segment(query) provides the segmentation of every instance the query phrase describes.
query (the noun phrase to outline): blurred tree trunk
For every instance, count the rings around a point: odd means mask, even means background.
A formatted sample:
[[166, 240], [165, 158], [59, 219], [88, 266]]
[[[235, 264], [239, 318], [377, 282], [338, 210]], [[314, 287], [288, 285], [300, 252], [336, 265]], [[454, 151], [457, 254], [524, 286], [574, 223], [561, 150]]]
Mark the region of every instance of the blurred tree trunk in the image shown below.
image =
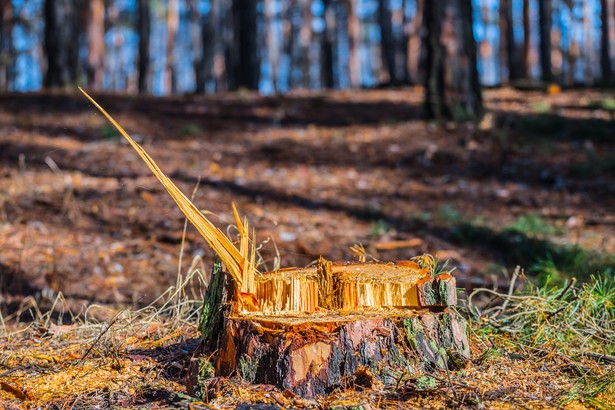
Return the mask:
[[478, 78], [476, 45], [473, 33], [472, 0], [444, 0], [440, 1], [426, 1], [424, 7], [424, 23], [426, 38], [426, 54], [425, 105], [428, 116], [441, 120], [479, 120], [483, 113], [482, 96]]
[[331, 7], [331, 0], [323, 0], [324, 9], [323, 14], [325, 23], [325, 27], [321, 37], [321, 54], [320, 58], [321, 66], [321, 84], [323, 88], [330, 89], [334, 88], [333, 46], [336, 29], [336, 17], [334, 11]]
[[151, 21], [149, 0], [138, 0], [138, 11], [137, 28], [139, 40], [138, 45], [138, 89], [139, 93], [147, 93], [150, 91], [149, 87], [150, 45], [150, 31]]
[[284, 45], [283, 52], [287, 57], [289, 63], [286, 70], [286, 81], [288, 89], [292, 89], [296, 84], [294, 73], [294, 69], [298, 60], [296, 51], [298, 48], [296, 45], [299, 31], [298, 24], [296, 24], [298, 8], [295, 0], [289, 0], [291, 1], [285, 2], [286, 8], [284, 12], [284, 27], [283, 31]]
[[359, 20], [356, 13], [356, 0], [349, 0], [348, 17], [349, 54], [349, 64], [350, 84], [352, 88], [356, 88], [360, 86], [360, 70], [358, 57], [359, 57], [358, 53], [360, 30]]
[[601, 39], [600, 58], [602, 78], [602, 82], [609, 83], [612, 79], [612, 66], [610, 54], [610, 41], [609, 34], [610, 36], [609, 13], [610, 9], [608, 0], [601, 0]]
[[78, 0], [44, 0], [44, 18], [45, 24], [43, 49], [46, 62], [46, 68], [44, 76], [44, 87], [63, 87], [76, 84], [77, 80], [78, 54], [79, 19]]
[[387, 0], [378, 0], [378, 19], [380, 31], [380, 38], [381, 60], [390, 84], [398, 84], [399, 81], [396, 74], [395, 57], [395, 48], [392, 25], [392, 14]]
[[211, 10], [207, 16], [203, 16], [200, 11], [198, 6], [198, 2], [193, 0], [189, 2], [190, 24], [190, 33], [193, 57], [193, 65], [195, 77], [195, 92], [200, 94], [205, 93], [206, 85], [211, 69], [211, 61], [213, 58], [213, 44], [214, 34], [212, 20], [212, 15]]
[[12, 43], [12, 18], [13, 10], [11, 1], [2, 1], [0, 4], [0, 67], [0, 91], [7, 91], [10, 86], [10, 77], [9, 73], [10, 69], [10, 65], [14, 60], [12, 53], [13, 48]]
[[260, 75], [260, 71], [258, 54], [257, 11], [258, 1], [254, 0], [232, 0], [232, 7], [233, 35], [230, 59], [230, 65], [233, 80], [229, 85], [230, 90], [236, 90], [240, 88], [245, 88], [251, 90], [258, 90]]
[[540, 49], [541, 77], [543, 81], [553, 81], [551, 57], [551, 40], [552, 18], [552, 0], [538, 0], [539, 18]]
[[513, 17], [513, 0], [501, 0], [499, 4], [500, 45], [502, 81], [504, 83], [505, 78], [512, 81], [520, 78], [519, 69], [519, 63], [517, 60], [517, 50], [514, 36]]
[[398, 76], [401, 82], [405, 84], [410, 84], [409, 67], [409, 42], [410, 22], [408, 18], [407, 19], [406, 8], [407, 0], [402, 0], [400, 13], [402, 13], [401, 20], [402, 25], [401, 30], [401, 36], [398, 42], [399, 63], [398, 70]]
[[273, 0], [265, 0], [266, 30], [266, 36], [267, 52], [271, 69], [271, 81], [273, 92], [277, 94], [278, 67], [280, 58], [280, 46], [278, 38], [275, 31], [275, 24], [277, 20], [277, 14], [275, 14]]
[[524, 37], [522, 59], [522, 76], [528, 80], [531, 76], [531, 47], [530, 36], [531, 36], [529, 0], [523, 0], [523, 7], [522, 11], [523, 19], [523, 29]]
[[105, 7], [104, 0], [91, 0], [88, 2], [87, 25], [88, 44], [87, 75], [88, 85], [98, 90], [102, 89], [104, 71], [105, 37]]
[[585, 59], [585, 85], [592, 85], [594, 81], [594, 67], [595, 63], [594, 58], [594, 35], [593, 37], [594, 20], [592, 16], [593, 8], [589, 1], [583, 1], [583, 23], [585, 39], [584, 55]]
[[301, 27], [299, 33], [299, 57], [301, 73], [301, 86], [306, 89], [309, 89], [311, 85], [310, 76], [310, 65], [311, 61], [310, 56], [310, 47], [312, 40], [312, 15], [310, 7], [311, 3], [309, 0], [300, 0], [300, 4], [303, 14]]
[[165, 90], [167, 94], [174, 94], [176, 91], [176, 82], [174, 66], [174, 45], [179, 21], [178, 6], [178, 0], [168, 0], [167, 19], [167, 42], [166, 55], [165, 78]]
[[416, 83], [422, 83], [424, 79], [424, 55], [423, 50], [426, 43], [422, 37], [423, 20], [424, 14], [423, 12], [424, 0], [416, 0], [416, 7], [415, 16], [410, 25], [410, 28], [408, 44], [408, 62], [409, 78]]

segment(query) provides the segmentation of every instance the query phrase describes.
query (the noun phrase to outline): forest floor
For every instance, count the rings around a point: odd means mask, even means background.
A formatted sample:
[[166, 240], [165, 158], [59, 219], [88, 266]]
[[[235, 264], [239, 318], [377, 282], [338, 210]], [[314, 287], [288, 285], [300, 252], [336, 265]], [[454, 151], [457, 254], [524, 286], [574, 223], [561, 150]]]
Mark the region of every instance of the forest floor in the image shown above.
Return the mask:
[[[465, 297], [475, 288], [507, 289], [516, 264], [535, 282], [560, 284], [574, 276], [583, 281], [615, 271], [615, 94], [599, 90], [541, 91], [485, 90], [488, 114], [479, 125], [438, 124], [422, 120], [421, 89], [323, 92], [299, 92], [283, 97], [261, 97], [251, 93], [167, 98], [93, 95], [153, 157], [162, 169], [220, 227], [232, 226], [232, 201], [256, 229], [264, 269], [307, 265], [322, 255], [333, 261], [354, 259], [350, 246], [361, 243], [373, 259], [400, 260], [428, 252], [455, 267], [458, 286], [466, 289]], [[198, 336], [187, 301], [199, 299], [214, 254], [191, 226], [184, 232], [185, 218], [129, 145], [80, 94], [48, 93], [0, 96], [0, 319], [0, 398], [9, 409], [52, 403], [62, 409], [104, 401], [108, 406], [197, 406], [183, 393], [182, 376]], [[362, 398], [374, 406], [429, 407], [455, 406], [558, 407], [563, 397], [577, 388], [580, 375], [613, 369], [615, 360], [573, 362], [541, 352], [540, 359], [516, 344], [511, 348], [506, 336], [491, 342], [473, 326], [474, 361], [466, 371], [433, 377], [440, 389], [405, 389], [394, 393], [362, 392]], [[283, 407], [331, 405], [333, 397], [306, 403], [272, 391], [266, 399]], [[220, 386], [247, 402], [252, 389], [238, 381], [223, 381]], [[198, 268], [179, 296], [164, 293], [178, 281], [178, 265], [184, 277]], [[583, 402], [575, 396], [565, 405], [580, 408], [615, 402], [608, 399]]]

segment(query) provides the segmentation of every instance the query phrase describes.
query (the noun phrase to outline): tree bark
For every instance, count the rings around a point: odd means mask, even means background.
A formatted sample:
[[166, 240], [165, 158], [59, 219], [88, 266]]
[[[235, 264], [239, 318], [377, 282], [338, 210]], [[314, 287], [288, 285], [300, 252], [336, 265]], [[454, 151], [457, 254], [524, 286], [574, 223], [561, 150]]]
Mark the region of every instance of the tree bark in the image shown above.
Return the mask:
[[396, 73], [395, 54], [395, 47], [392, 26], [392, 14], [388, 4], [388, 0], [378, 0], [378, 19], [380, 30], [380, 38], [381, 60], [388, 78], [388, 83], [395, 85], [399, 83]]
[[523, 16], [523, 29], [524, 37], [522, 59], [522, 76], [527, 79], [529, 79], [531, 75], [531, 43], [530, 38], [531, 34], [529, 0], [523, 0], [522, 12]]
[[300, 0], [299, 3], [303, 13], [301, 27], [299, 31], [299, 64], [301, 71], [301, 87], [305, 89], [311, 88], [310, 69], [311, 62], [310, 53], [310, 47], [312, 40], [312, 14], [310, 8], [310, 1], [306, 0]]
[[204, 29], [205, 23], [200, 11], [199, 8], [198, 2], [192, 1], [188, 1], [189, 17], [190, 46], [191, 50], [192, 64], [195, 82], [195, 93], [204, 93], [205, 87], [205, 64], [204, 52], [205, 42]]
[[541, 75], [542, 81], [553, 81], [551, 57], [551, 39], [552, 17], [552, 5], [551, 0], [543, 0], [538, 1], [539, 15], [540, 50]]
[[609, 0], [601, 0], [601, 41], [600, 56], [602, 77], [602, 81], [609, 84], [612, 80], [613, 73], [610, 52], [610, 26], [609, 21], [610, 15]]
[[88, 4], [88, 22], [87, 26], [88, 40], [88, 48], [87, 71], [88, 84], [95, 89], [100, 90], [102, 86], [104, 71], [104, 65], [105, 43], [104, 39], [105, 33], [105, 7], [104, 0], [91, 0]]
[[255, 0], [233, 0], [232, 4], [233, 34], [233, 44], [231, 54], [230, 65], [234, 80], [232, 84], [229, 89], [236, 90], [240, 88], [245, 88], [251, 90], [258, 90], [260, 75], [260, 70], [258, 54], [257, 29], [257, 8], [258, 2]]
[[139, 93], [148, 93], [150, 90], [149, 85], [150, 47], [150, 28], [151, 24], [150, 7], [150, 0], [138, 0], [138, 10], [137, 29], [139, 38], [138, 45], [138, 89]]
[[324, 31], [321, 35], [321, 54], [320, 58], [321, 66], [321, 87], [328, 89], [334, 89], [334, 72], [333, 49], [334, 38], [337, 29], [336, 26], [336, 17], [334, 11], [331, 7], [331, 0], [323, 0], [323, 5], [324, 9], [323, 14], [325, 25]]
[[415, 15], [410, 24], [410, 29], [408, 37], [408, 62], [409, 78], [416, 83], [424, 83], [425, 53], [424, 54], [426, 42], [423, 35], [424, 20], [424, 0], [416, 0], [416, 8]]
[[348, 5], [348, 25], [349, 47], [349, 70], [350, 84], [352, 88], [356, 88], [360, 86], [360, 78], [358, 54], [360, 27], [360, 23], [356, 13], [356, 0], [349, 0]]
[[410, 68], [409, 54], [410, 28], [411, 24], [406, 13], [406, 6], [407, 0], [403, 0], [401, 6], [402, 18], [401, 16], [402, 26], [401, 35], [398, 46], [399, 51], [399, 60], [400, 60], [398, 76], [400, 76], [400, 81], [405, 84], [410, 84], [411, 80], [409, 72]]
[[167, 19], [167, 43], [166, 54], [165, 77], [165, 90], [167, 94], [174, 94], [176, 91], [176, 83], [174, 63], [175, 63], [174, 54], [174, 47], [175, 39], [179, 22], [178, 5], [178, 0], [168, 0]]
[[274, 29], [274, 25], [278, 20], [278, 14], [274, 12], [274, 7], [273, 0], [265, 0], [266, 27], [266, 36], [267, 52], [271, 70], [271, 81], [273, 92], [277, 94], [278, 82], [278, 73], [280, 57], [280, 46], [279, 39]]
[[458, 121], [473, 120], [479, 120], [483, 113], [482, 96], [478, 79], [476, 45], [473, 34], [472, 11], [472, 5], [471, 0], [448, 0], [439, 2], [425, 1], [424, 15], [426, 50], [425, 108], [429, 117], [441, 120], [454, 120]]
[[78, 2], [74, 0], [45, 0], [44, 7], [44, 16], [45, 24], [43, 49], [46, 62], [46, 68], [44, 78], [44, 86], [49, 88], [56, 87], [63, 87], [76, 84], [77, 80], [78, 54], [78, 20], [79, 13], [77, 9]]
[[584, 56], [585, 58], [585, 85], [589, 86], [593, 85], [594, 79], [594, 67], [595, 63], [594, 56], [594, 38], [593, 34], [594, 22], [592, 14], [593, 9], [587, 0], [583, 4], [583, 23], [585, 38]]
[[10, 77], [9, 73], [10, 69], [10, 62], [14, 60], [12, 54], [13, 43], [12, 38], [12, 14], [13, 16], [12, 1], [5, 1], [0, 4], [0, 84], [0, 91], [8, 91], [10, 87]]
[[517, 58], [517, 51], [514, 34], [512, 0], [501, 0], [499, 4], [500, 36], [500, 45], [502, 81], [504, 83], [504, 79], [511, 81], [516, 80], [520, 78], [519, 70], [519, 66]]

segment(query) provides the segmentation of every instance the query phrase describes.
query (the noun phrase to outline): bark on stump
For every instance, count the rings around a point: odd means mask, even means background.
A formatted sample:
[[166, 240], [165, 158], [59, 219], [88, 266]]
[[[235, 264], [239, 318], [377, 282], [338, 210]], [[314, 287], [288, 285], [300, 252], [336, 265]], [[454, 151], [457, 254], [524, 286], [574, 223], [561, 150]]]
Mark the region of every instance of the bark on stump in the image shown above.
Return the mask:
[[[455, 279], [447, 273], [432, 277], [422, 272], [420, 278], [413, 277], [413, 286], [405, 292], [405, 306], [377, 306], [383, 301], [395, 299], [386, 293], [387, 286], [397, 289], [395, 282], [383, 282], [382, 264], [332, 264], [323, 260], [315, 270], [297, 269], [262, 275], [260, 294], [261, 308], [271, 286], [282, 287], [285, 280], [301, 283], [285, 290], [297, 288], [303, 294], [316, 293], [314, 303], [309, 302], [309, 295], [293, 310], [293, 303], [278, 304], [284, 311], [241, 311], [231, 296], [242, 299], [233, 286], [233, 282], [218, 264], [214, 269], [202, 326], [203, 338], [202, 350], [194, 361], [189, 387], [190, 393], [204, 397], [203, 389], [209, 377], [239, 375], [252, 383], [273, 385], [304, 397], [312, 397], [329, 393], [337, 388], [345, 388], [364, 383], [365, 375], [369, 375], [370, 382], [388, 387], [397, 385], [427, 369], [456, 369], [466, 365], [470, 354], [465, 323], [449, 306], [456, 304]], [[379, 281], [367, 285], [370, 275], [349, 278], [348, 273], [358, 269], [377, 273]], [[394, 270], [397, 282], [407, 265], [403, 263], [384, 265], [384, 271]], [[362, 300], [361, 306], [349, 310], [347, 300]], [[335, 286], [329, 286], [329, 294], [314, 289], [323, 289], [323, 278]], [[371, 299], [360, 293], [362, 289], [376, 296]], [[277, 297], [282, 297], [283, 290], [278, 289]], [[347, 284], [354, 281], [359, 283], [354, 287]], [[330, 306], [326, 309], [319, 307], [326, 303]], [[288, 301], [293, 295], [283, 294]], [[338, 298], [330, 296], [337, 291]]]

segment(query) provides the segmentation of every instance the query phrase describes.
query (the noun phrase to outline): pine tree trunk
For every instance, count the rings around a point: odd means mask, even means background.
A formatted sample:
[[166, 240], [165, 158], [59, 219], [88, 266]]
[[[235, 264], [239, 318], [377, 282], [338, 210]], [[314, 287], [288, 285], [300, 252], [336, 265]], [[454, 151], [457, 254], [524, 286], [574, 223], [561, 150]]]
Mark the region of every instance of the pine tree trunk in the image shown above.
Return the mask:
[[398, 41], [398, 53], [399, 57], [398, 70], [399, 68], [398, 76], [401, 82], [405, 84], [410, 84], [411, 82], [409, 71], [410, 64], [409, 59], [410, 22], [406, 13], [406, 6], [407, 0], [402, 0], [401, 7], [402, 19], [401, 17], [402, 25], [401, 35]]
[[102, 86], [104, 71], [104, 66], [105, 44], [104, 38], [105, 34], [105, 7], [104, 0], [93, 0], [88, 3], [88, 24], [87, 28], [88, 36], [88, 63], [87, 70], [88, 84], [95, 89], [100, 90]]
[[212, 377], [238, 375], [252, 383], [271, 384], [306, 398], [326, 394], [343, 385], [364, 383], [366, 378], [389, 387], [397, 385], [427, 369], [459, 369], [468, 362], [470, 355], [465, 324], [448, 306], [456, 304], [456, 287], [454, 278], [446, 273], [433, 277], [410, 261], [386, 264], [336, 264], [320, 259], [317, 268], [289, 269], [266, 273], [258, 280], [256, 295], [250, 295], [257, 304], [249, 311], [238, 311], [237, 291], [229, 274], [223, 271], [220, 263], [215, 263], [203, 310], [201, 325], [202, 339], [201, 349], [192, 362], [188, 386], [190, 394], [206, 400], [209, 381]]
[[273, 0], [265, 0], [266, 20], [266, 36], [267, 52], [271, 70], [271, 81], [273, 92], [277, 94], [278, 82], [278, 73], [280, 58], [280, 45], [278, 37], [274, 29], [274, 25], [278, 20], [278, 16], [275, 12], [274, 7]]
[[76, 84], [77, 78], [78, 56], [78, 17], [77, 2], [73, 0], [46, 0], [44, 4], [44, 17], [45, 21], [44, 42], [43, 48], [46, 62], [46, 68], [44, 78], [44, 86], [49, 88], [54, 87], [63, 87]]
[[423, 38], [422, 29], [424, 25], [424, 6], [425, 0], [416, 0], [416, 7], [417, 5], [415, 16], [411, 24], [411, 30], [409, 36], [408, 52], [409, 68], [409, 77], [416, 83], [424, 83], [425, 75], [425, 52], [426, 40]]
[[324, 9], [323, 13], [325, 24], [324, 32], [321, 35], [321, 54], [320, 58], [321, 66], [321, 87], [328, 89], [334, 89], [334, 74], [333, 49], [334, 37], [337, 30], [336, 23], [336, 17], [334, 11], [331, 7], [331, 0], [323, 0]]
[[139, 93], [147, 93], [150, 91], [149, 86], [149, 76], [150, 54], [149, 50], [150, 44], [150, 27], [151, 21], [149, 0], [138, 0], [138, 8], [137, 29], [139, 38], [138, 45], [138, 89]]
[[426, 37], [427, 70], [425, 85], [426, 92], [425, 103], [427, 113], [429, 117], [443, 120], [448, 119], [460, 121], [473, 120], [479, 120], [483, 112], [481, 89], [478, 80], [476, 45], [473, 34], [472, 13], [472, 5], [471, 0], [447, 0], [440, 2], [426, 1], [424, 18]]
[[395, 54], [395, 49], [392, 26], [392, 15], [388, 5], [388, 0], [378, 0], [378, 18], [381, 36], [380, 36], [381, 60], [388, 78], [388, 82], [395, 85], [399, 83], [396, 73]]
[[201, 94], [205, 92], [206, 73], [205, 72], [205, 51], [207, 38], [205, 34], [206, 28], [208, 22], [206, 18], [202, 16], [197, 3], [193, 2], [189, 2], [188, 5], [189, 9], [190, 27], [190, 38], [192, 58], [192, 62], [195, 79], [195, 93]]
[[5, 1], [0, 4], [0, 91], [9, 91], [10, 83], [9, 79], [10, 61], [13, 61], [11, 54], [12, 54], [12, 15], [13, 13], [11, 1]]
[[540, 50], [541, 76], [543, 81], [553, 81], [551, 57], [551, 39], [552, 17], [552, 0], [543, 0], [538, 1], [539, 15]]
[[348, 10], [348, 25], [349, 47], [349, 68], [350, 84], [352, 88], [356, 88], [360, 86], [359, 60], [358, 61], [359, 56], [358, 52], [360, 31], [359, 20], [356, 14], [356, 0], [350, 0]]
[[503, 84], [506, 80], [511, 81], [520, 78], [519, 71], [519, 65], [517, 61], [517, 52], [515, 38], [514, 40], [512, 0], [501, 0], [499, 5], [500, 33], [500, 51], [501, 57], [500, 61], [502, 74], [501, 76]]
[[240, 88], [245, 88], [251, 90], [258, 90], [260, 75], [260, 71], [258, 54], [257, 17], [257, 0], [233, 0], [232, 4], [233, 38], [230, 66], [233, 73], [234, 82], [231, 89], [236, 90]]
[[522, 10], [523, 16], [523, 26], [524, 40], [523, 44], [522, 65], [522, 76], [528, 80], [531, 76], [531, 44], [530, 35], [531, 37], [529, 0], [523, 0], [523, 6]]
[[165, 77], [165, 90], [167, 94], [174, 94], [176, 91], [176, 87], [174, 49], [174, 45], [179, 21], [178, 6], [178, 0], [168, 0], [167, 19], [167, 43], [166, 54]]
[[307, 89], [311, 88], [310, 69], [311, 62], [310, 53], [310, 47], [312, 40], [312, 16], [310, 8], [310, 1], [306, 0], [300, 0], [299, 4], [303, 12], [301, 27], [299, 31], [299, 57], [301, 73], [301, 84], [302, 88]]
[[601, 40], [600, 57], [602, 80], [605, 83], [611, 83], [613, 73], [610, 52], [610, 43], [609, 4], [609, 0], [601, 0]]

